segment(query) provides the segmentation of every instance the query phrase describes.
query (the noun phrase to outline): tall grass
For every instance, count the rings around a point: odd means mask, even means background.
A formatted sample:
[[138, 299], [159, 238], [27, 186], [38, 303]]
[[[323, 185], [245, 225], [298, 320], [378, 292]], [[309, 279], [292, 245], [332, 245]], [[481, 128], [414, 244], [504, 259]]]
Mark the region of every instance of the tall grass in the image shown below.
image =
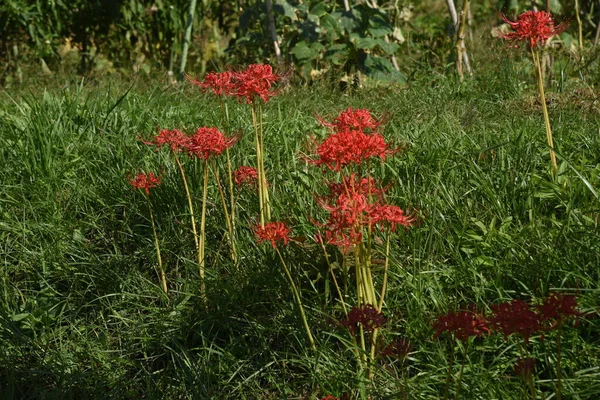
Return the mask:
[[[293, 225], [296, 241], [282, 251], [297, 282], [318, 347], [317, 354], [309, 350], [294, 302], [273, 252], [257, 247], [250, 225], [257, 222], [258, 208], [250, 193], [239, 196], [239, 264], [236, 268], [229, 257], [220, 204], [207, 204], [207, 307], [201, 296], [184, 189], [175, 162], [165, 154], [151, 152], [138, 138], [152, 136], [158, 127], [192, 131], [201, 126], [219, 126], [220, 114], [214, 101], [193, 89], [71, 85], [41, 92], [23, 90], [0, 94], [0, 258], [0, 391], [5, 398], [123, 397], [128, 398], [319, 398], [327, 394], [357, 398], [439, 398], [443, 392], [449, 358], [444, 344], [432, 338], [431, 322], [439, 313], [476, 303], [484, 312], [490, 304], [508, 299], [540, 297], [555, 289], [578, 294], [583, 310], [599, 316], [600, 233], [598, 227], [600, 170], [597, 99], [583, 86], [572, 83], [555, 95], [550, 113], [558, 144], [559, 180], [554, 182], [548, 165], [533, 81], [515, 88], [495, 77], [504, 74], [510, 83], [523, 77], [503, 64], [463, 86], [439, 76], [434, 85], [419, 81], [409, 86], [362, 90], [346, 95], [326, 87], [291, 89], [270, 101], [264, 115], [265, 165], [271, 187], [274, 219]], [[326, 132], [313, 115], [334, 116], [350, 105], [390, 117], [383, 133], [387, 140], [406, 145], [405, 151], [381, 164], [381, 175], [390, 186], [389, 203], [415, 208], [421, 223], [393, 241], [385, 313], [390, 322], [385, 337], [407, 337], [414, 347], [405, 363], [385, 358], [378, 364], [373, 383], [358, 382], [344, 330], [334, 323], [343, 315], [328, 304], [334, 295], [320, 247], [311, 244], [313, 219], [321, 213], [313, 198], [323, 191], [324, 172], [305, 163], [309, 134], [322, 139]], [[460, 392], [463, 398], [520, 398], [521, 383], [511, 372], [517, 353], [508, 343], [495, 335], [470, 345]], [[586, 318], [577, 330], [565, 330], [563, 342], [564, 395], [587, 400], [600, 395], [600, 326], [597, 319]], [[151, 200], [170, 288], [169, 297], [163, 297], [154, 272], [154, 242], [145, 204], [129, 188], [125, 174], [143, 168], [162, 172], [163, 184], [154, 190]], [[254, 164], [252, 119], [246, 106], [233, 102], [226, 104], [232, 130], [241, 129], [245, 135], [232, 151], [233, 165]], [[553, 394], [554, 336], [533, 339], [542, 370], [535, 385], [545, 395]], [[201, 165], [185, 160], [196, 203], [200, 204]], [[217, 187], [209, 186], [216, 200]], [[339, 255], [332, 252], [334, 266]]]

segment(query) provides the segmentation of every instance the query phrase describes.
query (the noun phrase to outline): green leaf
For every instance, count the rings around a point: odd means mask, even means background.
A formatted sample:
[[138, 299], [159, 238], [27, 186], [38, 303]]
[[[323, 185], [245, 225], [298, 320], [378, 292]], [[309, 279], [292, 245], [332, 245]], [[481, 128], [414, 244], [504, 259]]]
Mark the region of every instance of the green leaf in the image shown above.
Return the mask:
[[293, 21], [296, 21], [298, 19], [295, 12], [296, 8], [290, 4], [289, 3], [288, 1], [284, 0], [276, 0], [273, 6], [274, 11], [284, 16], [289, 18]]
[[383, 16], [379, 15], [373, 15], [369, 20], [369, 26], [367, 30], [372, 37], [377, 38], [382, 37], [391, 33], [392, 29], [388, 22]]
[[349, 51], [348, 46], [344, 44], [336, 44], [329, 47], [325, 54], [325, 59], [331, 62], [336, 65], [341, 65], [345, 64], [348, 59]]

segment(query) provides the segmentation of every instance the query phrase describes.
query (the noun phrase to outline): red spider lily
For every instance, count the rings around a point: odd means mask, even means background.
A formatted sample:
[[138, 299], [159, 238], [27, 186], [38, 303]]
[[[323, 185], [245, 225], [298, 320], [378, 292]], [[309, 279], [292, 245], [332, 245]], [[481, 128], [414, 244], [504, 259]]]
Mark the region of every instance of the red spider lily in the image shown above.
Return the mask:
[[536, 306], [540, 320], [544, 322], [553, 322], [550, 328], [551, 330], [567, 319], [572, 316], [577, 318], [582, 313], [576, 310], [578, 306], [576, 296], [559, 293], [554, 292], [544, 300], [542, 304]]
[[520, 334], [528, 344], [530, 336], [541, 329], [539, 316], [535, 312], [531, 310], [528, 304], [521, 300], [516, 299], [511, 301], [491, 306], [493, 314], [489, 319], [490, 326], [494, 329], [502, 333], [506, 340], [512, 333]]
[[484, 334], [490, 334], [485, 318], [481, 315], [474, 311], [466, 311], [454, 312], [452, 311], [444, 315], [439, 316], [437, 320], [432, 324], [436, 332], [434, 336], [436, 338], [440, 336], [444, 331], [454, 335], [455, 338], [465, 342], [470, 337], [479, 337]]
[[533, 375], [537, 361], [537, 359], [533, 358], [523, 358], [525, 359], [518, 358], [517, 362], [514, 367], [515, 374], [520, 376], [525, 377]]
[[412, 226], [415, 221], [415, 217], [406, 214], [400, 207], [394, 205], [382, 204], [376, 204], [371, 209], [369, 213], [370, 221], [371, 225], [386, 223], [390, 223], [392, 232], [395, 232], [396, 226], [401, 225], [407, 227]]
[[321, 398], [321, 400], [340, 400], [339, 398], [335, 397], [332, 395], [328, 395], [326, 396]]
[[318, 145], [316, 151], [319, 158], [308, 161], [319, 166], [324, 165], [333, 170], [338, 171], [343, 167], [352, 163], [359, 164], [363, 161], [371, 157], [378, 157], [382, 160], [398, 151], [397, 149], [390, 149], [381, 135], [377, 134], [366, 134], [358, 130], [345, 130], [331, 135]]
[[380, 354], [386, 356], [390, 357], [394, 356], [401, 360], [406, 358], [412, 350], [413, 346], [411, 342], [404, 338], [400, 338], [389, 343], [382, 349], [381, 348]]
[[147, 174], [141, 173], [137, 175], [132, 179], [129, 180], [129, 182], [134, 188], [139, 189], [144, 189], [147, 195], [151, 194], [149, 188], [154, 188], [161, 184], [160, 178], [156, 176], [151, 172]]
[[236, 85], [233, 79], [234, 73], [226, 71], [228, 72], [221, 72], [217, 73], [213, 72], [207, 74], [203, 81], [197, 81], [188, 76], [185, 77], [193, 84], [200, 87], [205, 93], [208, 89], [212, 90], [213, 94], [218, 96], [229, 95], [234, 95]]
[[289, 234], [292, 229], [287, 228], [283, 222], [269, 222], [262, 227], [259, 225], [254, 227], [254, 232], [258, 238], [258, 242], [261, 243], [264, 241], [270, 241], [274, 249], [277, 249], [276, 241], [283, 241], [284, 245], [288, 244], [289, 238]]
[[354, 109], [350, 107], [346, 110], [342, 111], [338, 117], [331, 123], [327, 122], [321, 117], [317, 115], [317, 120], [322, 124], [327, 127], [333, 128], [334, 132], [340, 132], [348, 130], [353, 130], [364, 131], [368, 129], [375, 131], [381, 124], [381, 122], [376, 121], [372, 116], [369, 110], [365, 109]]
[[360, 324], [366, 332], [372, 332], [376, 329], [384, 326], [387, 320], [382, 312], [378, 311], [372, 304], [365, 304], [358, 307], [354, 306], [351, 309], [346, 320], [339, 322], [344, 326], [348, 327], [353, 335]]
[[510, 25], [514, 31], [507, 33], [498, 32], [498, 37], [509, 40], [513, 43], [524, 40], [528, 40], [533, 49], [537, 44], [544, 46], [545, 42], [551, 37], [559, 34], [565, 31], [569, 24], [567, 20], [556, 26], [550, 13], [543, 11], [528, 11], [519, 15], [516, 21], [510, 21], [504, 14], [499, 14], [503, 21]]
[[366, 178], [359, 178], [354, 172], [348, 176], [343, 176], [341, 183], [328, 183], [328, 186], [330, 194], [329, 198], [336, 198], [343, 194], [354, 193], [358, 193], [368, 197], [370, 195], [372, 199], [380, 200], [382, 196], [387, 190], [390, 187], [380, 188], [373, 178], [370, 177]]
[[274, 74], [271, 66], [264, 64], [250, 64], [246, 70], [239, 72], [235, 72], [233, 76], [236, 82], [235, 85], [234, 95], [240, 100], [245, 99], [246, 104], [252, 104], [258, 95], [265, 103], [277, 93], [271, 90], [275, 82], [281, 77]]
[[172, 151], [180, 151], [186, 148], [189, 142], [190, 137], [186, 135], [178, 129], [171, 130], [163, 129], [149, 142], [141, 140], [142, 142], [148, 145], [153, 145], [160, 149], [164, 145], [169, 146]]
[[223, 133], [216, 128], [212, 127], [200, 127], [194, 135], [189, 138], [186, 149], [190, 155], [206, 160], [212, 155], [220, 155], [225, 150], [232, 147], [240, 138], [239, 136], [229, 137], [225, 137]]
[[258, 174], [256, 169], [252, 167], [246, 166], [239, 166], [234, 173], [234, 180], [237, 186], [246, 185], [252, 185], [256, 184], [258, 178]]

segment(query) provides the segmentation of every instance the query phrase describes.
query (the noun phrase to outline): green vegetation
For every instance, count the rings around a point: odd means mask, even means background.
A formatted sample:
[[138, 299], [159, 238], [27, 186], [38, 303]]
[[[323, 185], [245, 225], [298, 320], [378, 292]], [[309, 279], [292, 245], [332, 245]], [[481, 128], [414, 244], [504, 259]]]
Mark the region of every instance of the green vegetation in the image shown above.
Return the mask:
[[[374, 87], [345, 94], [324, 86], [286, 89], [264, 106], [265, 169], [269, 179], [273, 219], [285, 221], [296, 240], [280, 250], [296, 280], [318, 351], [312, 351], [278, 257], [266, 246], [258, 247], [251, 228], [259, 216], [254, 196], [240, 195], [237, 240], [240, 263], [234, 265], [229, 255], [222, 211], [213, 180], [207, 214], [206, 304], [202, 297], [185, 193], [176, 163], [167, 152], [154, 152], [138, 139], [153, 137], [159, 127], [193, 132], [200, 126], [220, 126], [220, 111], [215, 99], [190, 86], [163, 89], [140, 81], [132, 85], [71, 83], [57, 89], [16, 88], [0, 96], [1, 193], [0, 198], [1, 287], [0, 326], [0, 388], [5, 398], [319, 398], [328, 394], [350, 398], [440, 398], [444, 393], [450, 353], [446, 343], [433, 337], [432, 322], [442, 313], [475, 305], [484, 312], [497, 303], [515, 298], [534, 302], [555, 290], [577, 295], [581, 311], [589, 313], [576, 328], [564, 327], [562, 343], [563, 394], [584, 400], [600, 395], [599, 255], [600, 113], [596, 91], [584, 82], [567, 80], [548, 90], [559, 163], [559, 178], [553, 179], [534, 79], [499, 44], [488, 68], [462, 84], [438, 74], [403, 86]], [[321, 248], [312, 241], [314, 219], [324, 215], [313, 195], [326, 193], [322, 178], [335, 176], [305, 162], [310, 134], [322, 139], [327, 131], [314, 117], [315, 113], [330, 119], [347, 107], [365, 108], [388, 119], [382, 135], [405, 149], [373, 169], [390, 187], [389, 202], [416, 211], [420, 222], [393, 240], [386, 306], [382, 309], [388, 320], [383, 337], [408, 339], [413, 347], [407, 360], [380, 357], [372, 383], [359, 380], [347, 330], [334, 322], [342, 320]], [[514, 342], [495, 335], [474, 340], [468, 348], [460, 389], [461, 398], [520, 398], [523, 385], [512, 370], [518, 356]], [[146, 200], [127, 183], [127, 175], [140, 170], [160, 172], [163, 182], [150, 196], [170, 293], [165, 296], [156, 274], [156, 255]], [[230, 124], [245, 135], [230, 153], [235, 165], [255, 165], [252, 121], [248, 106], [227, 101]], [[536, 389], [545, 396], [554, 393], [555, 334], [532, 337], [536, 367]], [[197, 210], [200, 204], [202, 165], [185, 160]], [[461, 361], [456, 360], [453, 373], [458, 374]]]

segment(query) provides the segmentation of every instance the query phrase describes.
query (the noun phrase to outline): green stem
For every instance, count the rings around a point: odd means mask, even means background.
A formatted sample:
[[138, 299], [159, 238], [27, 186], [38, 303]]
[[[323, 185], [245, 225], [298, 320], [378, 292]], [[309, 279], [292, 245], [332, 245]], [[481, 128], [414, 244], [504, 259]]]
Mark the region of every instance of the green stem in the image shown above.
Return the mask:
[[556, 368], [557, 380], [557, 400], [562, 400], [562, 376], [561, 363], [562, 357], [561, 350], [562, 344], [561, 346], [562, 326], [562, 320], [559, 320], [557, 330], [557, 364]]
[[467, 355], [469, 342], [468, 341], [464, 348], [463, 358], [460, 369], [458, 378], [456, 384], [455, 400], [458, 400], [461, 387], [461, 383], [464, 371], [464, 368], [467, 361]]
[[153, 215], [150, 200], [148, 195], [146, 195], [147, 202], [150, 216], [151, 224], [153, 232], [154, 240], [158, 263], [159, 273], [159, 278], [161, 282], [161, 286], [165, 294], [169, 293], [168, 292], [166, 278], [163, 266], [159, 243]]
[[451, 356], [450, 361], [448, 367], [445, 386], [444, 399], [448, 399], [449, 397], [449, 388], [451, 377], [452, 369], [454, 362], [454, 346], [452, 340], [452, 336], [448, 334], [448, 341], [450, 345], [451, 349]]
[[190, 212], [192, 229], [194, 237], [194, 242], [197, 250], [198, 256], [198, 264], [201, 260], [199, 252], [199, 240], [197, 232], [194, 212], [192, 200], [185, 172], [177, 154], [173, 152], [175, 159], [181, 174], [184, 185], [185, 190], [189, 208]]
[[256, 114], [256, 106], [253, 102], [251, 109], [254, 130], [255, 132], [255, 141], [256, 149], [257, 167], [258, 189], [259, 200], [259, 204], [260, 224], [263, 229], [265, 225], [265, 220], [264, 199], [263, 197], [264, 193], [263, 189], [264, 179], [262, 174], [261, 161], [262, 157], [262, 153], [260, 145], [260, 140], [259, 136], [257, 119]]
[[233, 228], [230, 216], [228, 211], [224, 194], [223, 190], [220, 183], [219, 174], [217, 168], [216, 163], [213, 159], [213, 163], [212, 167], [216, 182], [222, 202], [225, 218], [226, 224], [228, 231], [231, 250], [231, 255], [234, 263], [237, 263], [237, 255], [235, 243], [234, 239]]
[[206, 215], [207, 195], [209, 171], [208, 161], [206, 160], [204, 161], [203, 184], [203, 198], [201, 216], [201, 221], [199, 241], [199, 272], [201, 283], [201, 294], [204, 299], [206, 295], [205, 282], [205, 235]]
[[307, 336], [309, 340], [311, 348], [314, 350], [316, 350], [315, 342], [310, 330], [304, 310], [299, 292], [295, 284], [291, 274], [278, 248], [275, 249], [282, 263], [284, 270], [292, 289], [293, 294], [295, 298]]
[[258, 107], [259, 111], [258, 117], [259, 121], [259, 133], [260, 139], [261, 157], [261, 161], [260, 166], [262, 170], [262, 177], [264, 181], [262, 186], [263, 190], [263, 197], [265, 212], [265, 217], [267, 221], [270, 221], [271, 217], [270, 202], [268, 190], [268, 183], [265, 170], [264, 163], [264, 154], [265, 150], [263, 136], [263, 122], [262, 103], [259, 103]]
[[550, 149], [550, 157], [554, 172], [556, 172], [558, 168], [556, 156], [554, 149], [554, 146], [552, 133], [546, 101], [544, 89], [543, 75], [541, 66], [539, 53], [532, 48], [531, 50], [534, 63], [536, 67], [538, 80], [538, 86], [539, 92], [544, 118], [545, 127], [547, 136], [547, 143]]

